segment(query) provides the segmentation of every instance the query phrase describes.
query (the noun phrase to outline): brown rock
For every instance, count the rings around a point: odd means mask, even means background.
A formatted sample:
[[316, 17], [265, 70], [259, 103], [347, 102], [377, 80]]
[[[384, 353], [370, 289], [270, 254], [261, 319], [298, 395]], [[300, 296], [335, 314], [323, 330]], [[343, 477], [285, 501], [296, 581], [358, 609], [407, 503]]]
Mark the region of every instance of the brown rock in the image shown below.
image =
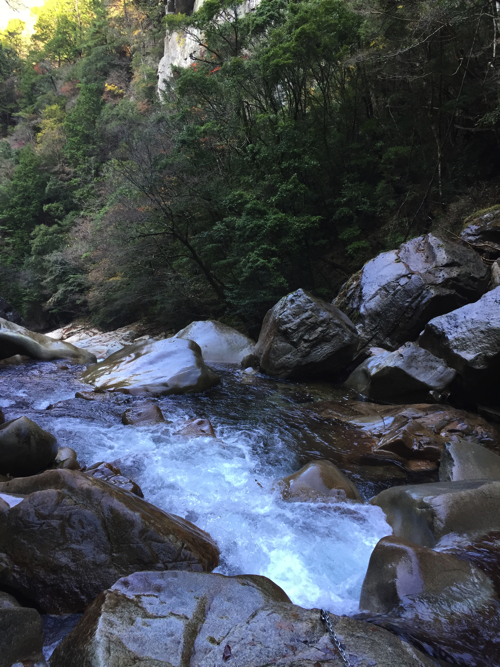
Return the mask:
[[26, 417], [21, 417], [14, 420], [9, 421], [0, 426], [0, 473], [18, 476], [31, 475], [37, 473], [51, 465], [58, 452], [56, 437], [40, 428], [37, 424]]
[[188, 422], [178, 433], [181, 435], [189, 437], [215, 437], [215, 433], [211, 423], [208, 419], [195, 419]]
[[0, 366], [15, 366], [22, 365], [31, 360], [31, 358], [25, 355], [16, 354], [16, 355], [10, 357], [5, 359], [0, 360]]
[[143, 570], [182, 570], [209, 571], [218, 565], [219, 550], [209, 535], [184, 519], [164, 512], [134, 495], [105, 482], [76, 471], [52, 470], [36, 476], [14, 480], [0, 485], [0, 493], [25, 495], [24, 501], [6, 511], [0, 511], [0, 585], [31, 599], [45, 612], [58, 614], [82, 611], [100, 592], [110, 586], [122, 576]]
[[60, 469], [80, 470], [80, 466], [77, 460], [77, 455], [75, 451], [71, 448], [67, 447], [63, 447], [58, 450], [56, 457], [54, 461], [54, 467]]
[[122, 416], [122, 423], [126, 425], [147, 424], [160, 423], [165, 421], [162, 411], [157, 405], [148, 403], [130, 408], [125, 411]]
[[144, 498], [144, 494], [138, 484], [122, 475], [121, 470], [110, 463], [100, 462], [91, 466], [85, 470], [84, 474], [90, 477], [96, 478], [116, 486], [126, 491], [128, 491], [136, 495], [141, 498]]
[[324, 460], [318, 460], [308, 464], [295, 473], [279, 480], [278, 485], [281, 489], [283, 499], [297, 501], [316, 501], [324, 499], [344, 500], [346, 499], [361, 500], [361, 497], [354, 484], [331, 462]]

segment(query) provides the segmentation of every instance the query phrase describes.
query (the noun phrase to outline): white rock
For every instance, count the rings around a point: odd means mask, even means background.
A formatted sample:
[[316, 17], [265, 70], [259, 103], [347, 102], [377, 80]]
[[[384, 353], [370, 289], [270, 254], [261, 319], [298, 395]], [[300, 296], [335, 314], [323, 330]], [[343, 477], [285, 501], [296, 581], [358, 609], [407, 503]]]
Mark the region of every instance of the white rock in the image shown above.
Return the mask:
[[199, 345], [202, 351], [204, 361], [211, 363], [222, 363], [239, 364], [245, 356], [254, 353], [255, 343], [251, 339], [232, 328], [217, 321], [195, 321], [177, 333], [173, 338], [179, 338], [193, 340]]

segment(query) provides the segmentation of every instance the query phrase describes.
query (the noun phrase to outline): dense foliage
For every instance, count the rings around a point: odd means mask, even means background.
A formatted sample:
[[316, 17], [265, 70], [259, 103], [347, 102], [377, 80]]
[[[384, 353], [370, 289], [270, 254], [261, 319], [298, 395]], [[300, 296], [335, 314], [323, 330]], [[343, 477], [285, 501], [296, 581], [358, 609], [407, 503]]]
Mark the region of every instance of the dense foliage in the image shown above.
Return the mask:
[[[268, 307], [284, 294], [301, 286], [331, 299], [345, 278], [371, 256], [436, 225], [453, 234], [459, 214], [494, 203], [500, 167], [498, 74], [500, 25], [496, 3], [472, 0], [344, 0], [264, 0], [250, 13], [230, 0], [206, 0], [197, 13], [164, 15], [164, 7], [151, 1], [49, 0], [38, 11], [34, 34], [28, 39], [17, 21], [0, 35], [0, 121], [4, 138], [0, 143], [0, 292], [40, 326], [87, 312], [100, 324], [114, 326], [142, 316], [174, 329], [195, 318], [214, 316], [255, 329]], [[158, 99], [156, 68], [162, 54], [165, 25], [169, 33], [183, 32], [194, 45], [190, 61], [162, 83], [163, 93]]]

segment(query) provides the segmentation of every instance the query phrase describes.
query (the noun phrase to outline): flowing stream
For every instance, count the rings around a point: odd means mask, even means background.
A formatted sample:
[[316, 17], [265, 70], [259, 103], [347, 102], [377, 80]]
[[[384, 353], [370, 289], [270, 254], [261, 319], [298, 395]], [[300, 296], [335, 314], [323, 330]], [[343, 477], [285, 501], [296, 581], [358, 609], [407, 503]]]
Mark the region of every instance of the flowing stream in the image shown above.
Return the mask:
[[[26, 415], [57, 437], [59, 445], [75, 448], [80, 463], [88, 466], [99, 461], [112, 462], [141, 486], [146, 500], [165, 510], [190, 520], [212, 535], [221, 549], [221, 562], [216, 572], [228, 575], [248, 573], [265, 575], [281, 586], [295, 603], [305, 607], [324, 607], [337, 614], [351, 614], [357, 611], [361, 587], [371, 552], [380, 538], [391, 533], [381, 510], [368, 504], [345, 503], [284, 502], [275, 488], [275, 480], [298, 470], [306, 460], [301, 432], [296, 427], [296, 408], [302, 404], [322, 399], [344, 400], [343, 390], [332, 387], [277, 382], [227, 367], [215, 367], [224, 381], [206, 394], [155, 398], [168, 422], [152, 426], [123, 426], [120, 417], [126, 408], [145, 399], [118, 394], [99, 401], [75, 399], [75, 392], [92, 389], [78, 380], [82, 367], [68, 367], [62, 362], [31, 362], [23, 366], [3, 368], [0, 372], [0, 403], [7, 420]], [[209, 418], [218, 436], [190, 438], [177, 434], [189, 419]], [[359, 473], [353, 480], [367, 498], [379, 489]]]

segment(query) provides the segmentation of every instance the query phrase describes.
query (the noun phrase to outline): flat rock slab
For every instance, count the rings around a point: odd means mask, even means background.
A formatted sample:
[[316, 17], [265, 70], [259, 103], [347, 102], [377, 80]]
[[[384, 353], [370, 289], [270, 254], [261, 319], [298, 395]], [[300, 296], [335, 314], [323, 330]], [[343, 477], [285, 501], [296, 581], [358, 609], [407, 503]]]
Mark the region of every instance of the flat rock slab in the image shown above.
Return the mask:
[[65, 342], [55, 341], [47, 336], [30, 331], [24, 327], [0, 318], [0, 359], [6, 359], [18, 355], [25, 355], [31, 358], [44, 361], [49, 361], [57, 359], [65, 359], [78, 364], [92, 364], [96, 362], [95, 355]]
[[170, 338], [165, 340], [157, 341], [150, 340], [131, 345], [113, 354], [103, 361], [90, 368], [82, 377], [83, 381], [91, 384], [101, 391], [107, 390], [137, 395], [163, 395], [201, 392], [219, 383], [220, 379], [214, 371], [205, 365], [200, 348], [194, 341]]
[[177, 333], [174, 338], [188, 339], [194, 341], [200, 346], [204, 360], [208, 363], [218, 363], [239, 364], [248, 354], [253, 354], [255, 347], [255, 342], [238, 331], [220, 322], [208, 320], [209, 321], [195, 321]]
[[382, 351], [366, 360], [352, 372], [344, 384], [366, 398], [377, 400], [392, 400], [398, 402], [420, 401], [429, 399], [429, 392], [434, 391], [440, 394], [450, 384], [456, 375], [456, 371], [452, 369], [442, 360], [410, 341], [394, 352]]
[[383, 253], [371, 260], [343, 286], [334, 303], [356, 324], [360, 339], [360, 351], [375, 345], [394, 350], [406, 341], [415, 340], [430, 319], [453, 310], [478, 299], [486, 291], [489, 280], [489, 271], [475, 252], [460, 244], [428, 234], [403, 243], [398, 249]]
[[446, 443], [445, 447], [442, 453], [439, 471], [440, 481], [449, 482], [473, 480], [500, 480], [500, 456], [480, 445], [474, 442], [460, 441]]
[[271, 375], [284, 378], [302, 378], [318, 376], [330, 376], [348, 366], [352, 360], [358, 344], [358, 335], [352, 322], [337, 308], [300, 289], [283, 298], [266, 314], [255, 350], [262, 370]]
[[[239, 667], [264, 667], [270, 665], [297, 667], [311, 667], [316, 664], [343, 667], [338, 653], [333, 646], [320, 618], [319, 610], [306, 610], [291, 604], [282, 590], [266, 578], [255, 576], [224, 577], [220, 574], [170, 573], [139, 573], [120, 580], [109, 590], [99, 596], [86, 612], [76, 629], [56, 648], [51, 660], [51, 667], [66, 667], [72, 664], [84, 664], [88, 667], [131, 667], [140, 663], [146, 667], [182, 667], [187, 664], [205, 667], [227, 664]], [[331, 616], [332, 623], [345, 647], [352, 663], [359, 667], [431, 667], [432, 662], [415, 649], [384, 630], [349, 618]]]
[[141, 570], [167, 570], [172, 569], [202, 571], [211, 570], [218, 565], [219, 550], [208, 534], [182, 518], [163, 512], [135, 495], [103, 481], [76, 471], [54, 470], [36, 476], [17, 479], [0, 484], [0, 493], [26, 496], [22, 502], [10, 508], [4, 503], [0, 509], [0, 584], [36, 602], [46, 613], [79, 613], [101, 592], [123, 576]]

